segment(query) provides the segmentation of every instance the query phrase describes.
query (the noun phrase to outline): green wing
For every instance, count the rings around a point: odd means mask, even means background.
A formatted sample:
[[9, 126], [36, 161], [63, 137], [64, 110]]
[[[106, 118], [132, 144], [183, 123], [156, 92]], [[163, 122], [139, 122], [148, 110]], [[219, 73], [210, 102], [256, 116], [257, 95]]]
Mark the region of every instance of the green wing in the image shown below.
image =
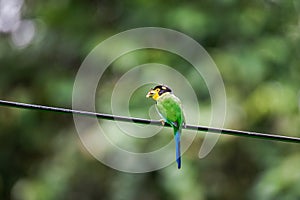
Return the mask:
[[181, 103], [180, 101], [175, 95], [171, 94], [164, 94], [157, 102], [157, 108], [160, 114], [165, 120], [165, 121], [178, 128], [181, 127], [184, 122], [184, 118]]

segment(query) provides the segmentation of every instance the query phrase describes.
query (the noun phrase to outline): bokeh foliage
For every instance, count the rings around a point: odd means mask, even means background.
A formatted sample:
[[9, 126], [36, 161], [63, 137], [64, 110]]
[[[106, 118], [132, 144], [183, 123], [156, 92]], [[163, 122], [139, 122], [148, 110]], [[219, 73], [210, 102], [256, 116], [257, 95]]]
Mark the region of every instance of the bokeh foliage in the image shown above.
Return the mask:
[[[227, 95], [227, 110], [226, 127], [231, 128], [264, 132], [270, 132], [300, 137], [300, 111], [300, 3], [296, 0], [282, 0], [248, 1], [244, 0], [180, 1], [139, 0], [109, 1], [52, 0], [44, 1], [25, 0], [21, 12], [22, 19], [31, 19], [35, 26], [35, 34], [31, 42], [25, 46], [19, 46], [14, 43], [11, 32], [0, 33], [0, 95], [2, 99], [64, 107], [72, 107], [72, 89], [77, 70], [85, 57], [98, 43], [111, 36], [127, 29], [146, 26], [157, 26], [178, 30], [194, 38], [207, 50], [218, 66], [225, 83]], [[103, 165], [90, 156], [79, 141], [71, 116], [49, 113], [6, 108], [0, 108], [0, 199], [34, 200], [39, 199], [51, 200], [56, 199], [248, 199], [299, 199], [300, 176], [299, 172], [300, 160], [299, 145], [245, 138], [222, 136], [213, 151], [204, 159], [200, 160], [197, 156], [202, 137], [198, 137], [196, 141], [184, 155], [182, 170], [178, 171], [174, 165], [155, 172], [143, 174], [129, 174], [117, 171]], [[101, 97], [102, 103], [96, 108], [101, 112], [110, 112], [109, 97], [116, 81], [133, 66], [149, 62], [160, 62], [180, 70], [180, 66], [188, 63], [163, 52], [150, 50], [145, 52], [139, 52], [117, 61], [110, 67], [102, 81]], [[209, 96], [191, 67], [184, 69], [184, 74], [190, 81], [196, 91], [204, 91], [198, 96], [200, 108], [206, 112], [210, 106]], [[131, 115], [145, 117], [145, 105], [152, 106], [150, 101], [131, 98]]]

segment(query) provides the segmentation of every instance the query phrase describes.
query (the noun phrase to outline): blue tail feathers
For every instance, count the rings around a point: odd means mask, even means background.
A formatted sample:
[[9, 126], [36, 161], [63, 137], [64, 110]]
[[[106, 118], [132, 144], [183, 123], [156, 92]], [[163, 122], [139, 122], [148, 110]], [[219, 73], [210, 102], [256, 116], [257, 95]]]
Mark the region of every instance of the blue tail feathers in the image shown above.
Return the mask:
[[176, 160], [178, 167], [179, 170], [181, 167], [181, 158], [180, 143], [180, 132], [181, 131], [177, 130], [174, 136], [175, 138], [176, 154]]

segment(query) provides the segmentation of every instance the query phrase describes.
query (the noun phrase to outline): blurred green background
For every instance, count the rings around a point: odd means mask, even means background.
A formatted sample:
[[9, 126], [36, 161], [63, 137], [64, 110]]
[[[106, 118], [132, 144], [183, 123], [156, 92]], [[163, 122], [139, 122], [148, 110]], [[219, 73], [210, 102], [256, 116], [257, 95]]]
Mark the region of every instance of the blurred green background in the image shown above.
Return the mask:
[[[32, 0], [0, 0], [0, 99], [72, 108], [72, 89], [77, 71], [85, 57], [98, 43], [115, 34], [135, 27], [155, 26], [173, 29], [184, 33], [195, 39], [207, 50], [218, 66], [225, 83], [227, 95], [227, 115], [225, 127], [230, 128], [280, 134], [299, 137], [300, 131], [300, 2], [289, 0], [233, 0], [191, 1], [187, 3], [182, 1], [110, 0], [97, 1], [61, 0], [36, 1]], [[131, 174], [117, 171], [102, 164], [89, 155], [80, 142], [71, 115], [15, 109], [0, 107], [0, 199], [32, 200], [85, 199], [109, 199], [113, 200], [130, 199], [210, 199], [281, 199], [300, 199], [300, 145], [228, 136], [221, 136], [213, 151], [205, 158], [200, 160], [197, 156], [203, 138], [201, 132], [189, 150], [183, 155], [183, 170], [177, 170], [175, 164], [158, 171], [142, 174]], [[102, 81], [102, 92], [110, 98], [109, 93], [120, 76], [137, 64], [152, 62], [159, 62], [172, 66], [178, 63], [174, 55], [149, 50], [132, 55], [129, 59], [115, 63], [110, 67]], [[204, 93], [198, 95], [200, 108], [207, 111], [210, 106], [210, 100], [205, 88], [194, 75], [193, 69], [189, 66], [184, 73], [195, 89]], [[132, 115], [144, 116], [145, 105], [150, 106], [154, 103], [149, 100], [133, 100], [131, 105]], [[96, 106], [98, 112], [109, 112], [107, 102]]]

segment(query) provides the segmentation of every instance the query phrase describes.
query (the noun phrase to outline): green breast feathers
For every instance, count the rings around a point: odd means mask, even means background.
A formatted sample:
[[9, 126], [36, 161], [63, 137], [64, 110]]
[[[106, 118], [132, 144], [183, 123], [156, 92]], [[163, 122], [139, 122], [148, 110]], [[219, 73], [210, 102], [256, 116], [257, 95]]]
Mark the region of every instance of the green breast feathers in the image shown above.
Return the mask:
[[180, 100], [174, 95], [170, 93], [164, 93], [157, 101], [157, 108], [161, 116], [162, 117], [169, 123], [174, 126], [178, 128], [182, 128], [181, 127], [184, 122], [184, 116], [182, 111], [181, 104]]

